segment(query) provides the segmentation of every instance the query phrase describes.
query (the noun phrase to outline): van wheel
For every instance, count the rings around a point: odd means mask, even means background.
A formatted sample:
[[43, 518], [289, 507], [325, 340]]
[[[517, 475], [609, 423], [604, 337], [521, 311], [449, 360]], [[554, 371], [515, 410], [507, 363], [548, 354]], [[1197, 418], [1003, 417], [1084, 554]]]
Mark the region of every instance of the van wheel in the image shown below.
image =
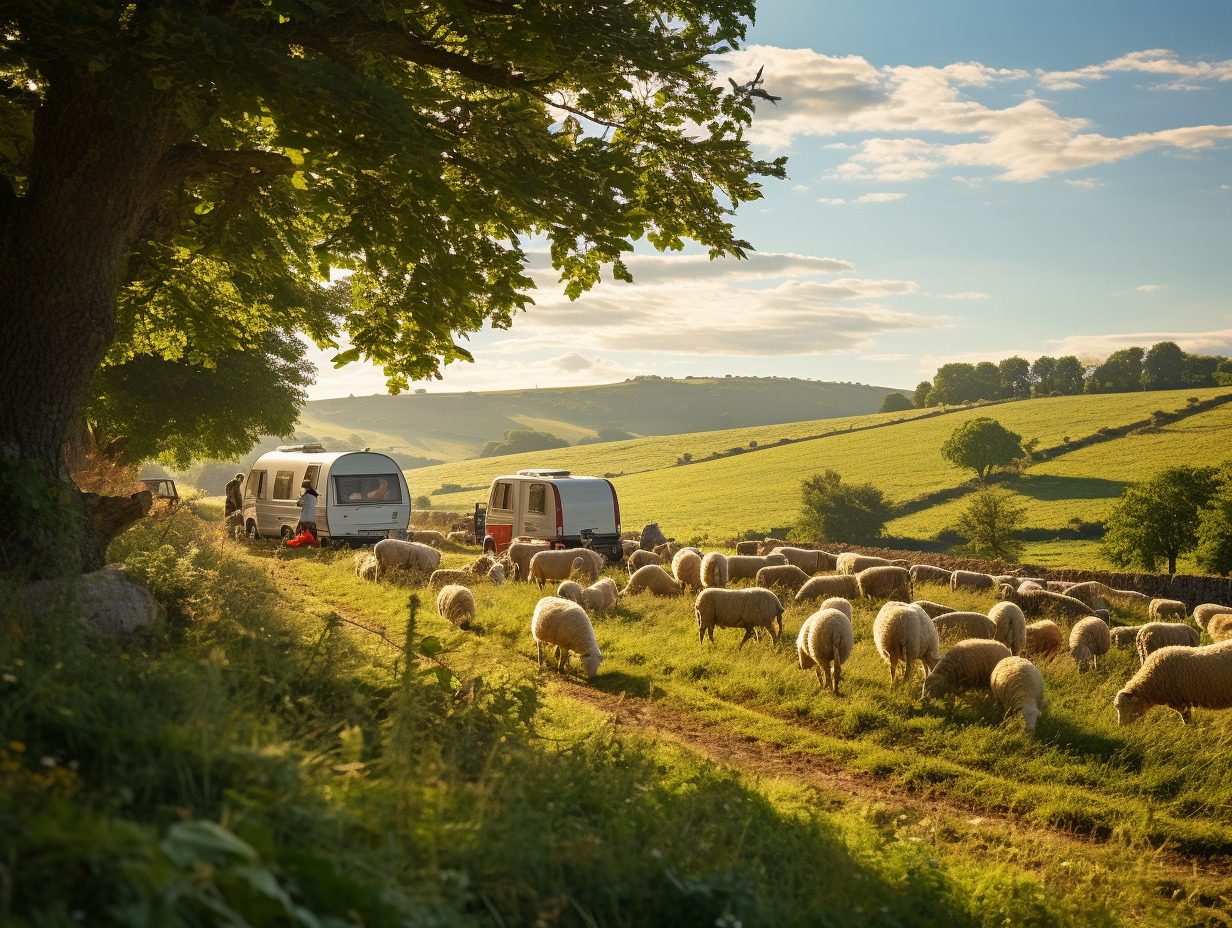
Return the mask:
[[252, 541], [258, 541], [260, 537], [257, 525], [254, 520], [250, 520], [247, 524], [245, 532], [247, 538]]
[[290, 540], [294, 535], [293, 530], [290, 526], [284, 525], [281, 528], [280, 533], [281, 537], [284, 542]]
[[496, 543], [491, 539], [485, 539], [483, 546], [483, 553], [487, 555], [494, 556], [496, 555]]

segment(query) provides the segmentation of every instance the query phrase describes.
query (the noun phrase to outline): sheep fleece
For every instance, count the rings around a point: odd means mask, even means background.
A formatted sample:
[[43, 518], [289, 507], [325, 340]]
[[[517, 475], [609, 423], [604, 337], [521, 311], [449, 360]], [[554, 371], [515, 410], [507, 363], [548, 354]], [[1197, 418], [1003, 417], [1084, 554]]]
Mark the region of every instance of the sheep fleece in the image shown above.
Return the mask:
[[702, 571], [703, 587], [708, 588], [726, 588], [729, 580], [728, 573], [727, 556], [719, 552], [710, 552], [703, 557], [702, 564]]
[[476, 609], [475, 601], [472, 593], [467, 587], [459, 585], [446, 585], [439, 592], [436, 603], [438, 614], [457, 628], [468, 629], [475, 617]]
[[1008, 647], [996, 640], [970, 639], [959, 642], [946, 652], [925, 680], [923, 691], [925, 697], [935, 698], [963, 689], [989, 687], [993, 670], [1001, 660], [1012, 656]]
[[854, 634], [850, 617], [839, 610], [822, 608], [812, 615], [802, 624], [796, 642], [800, 669], [805, 670], [815, 666], [819, 683], [824, 688], [829, 686], [837, 693], [841, 675], [841, 666], [849, 657], [853, 648]]
[[1114, 699], [1121, 725], [1128, 724], [1156, 705], [1163, 705], [1178, 711], [1187, 722], [1191, 707], [1215, 709], [1232, 708], [1232, 641], [1199, 648], [1165, 647], [1153, 652]]
[[541, 657], [542, 644], [552, 645], [560, 648], [562, 652], [562, 663], [566, 660], [569, 651], [579, 652], [586, 674], [594, 676], [602, 658], [589, 617], [581, 606], [558, 597], [550, 596], [539, 600], [532, 615], [531, 631]]
[[873, 623], [874, 643], [881, 657], [889, 664], [891, 681], [893, 686], [898, 662], [904, 662], [903, 683], [909, 681], [913, 673], [915, 660], [919, 660], [923, 665], [926, 673], [930, 672], [940, 658], [940, 645], [937, 633], [932, 621], [924, 610], [913, 604], [891, 601], [884, 604]]
[[796, 594], [795, 602], [802, 603], [829, 597], [842, 597], [848, 600], [858, 598], [860, 594], [859, 585], [854, 575], [839, 574], [831, 576], [814, 577], [809, 579]]
[[1140, 661], [1145, 662], [1149, 654], [1165, 646], [1173, 646], [1198, 647], [1200, 643], [1200, 635], [1198, 630], [1186, 624], [1159, 622], [1150, 622], [1140, 627], [1135, 637], [1135, 650]]
[[990, 689], [1006, 715], [1022, 712], [1028, 732], [1034, 732], [1036, 720], [1044, 705], [1044, 681], [1041, 673], [1032, 663], [1024, 658], [1013, 656], [999, 661], [993, 669], [990, 680]]

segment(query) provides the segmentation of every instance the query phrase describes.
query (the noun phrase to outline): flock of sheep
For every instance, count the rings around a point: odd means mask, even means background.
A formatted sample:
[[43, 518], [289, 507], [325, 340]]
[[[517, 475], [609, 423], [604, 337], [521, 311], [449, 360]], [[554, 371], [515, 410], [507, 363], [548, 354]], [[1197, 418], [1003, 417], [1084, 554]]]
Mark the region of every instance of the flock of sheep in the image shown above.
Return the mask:
[[[891, 686], [908, 684], [918, 661], [925, 675], [921, 696], [925, 701], [961, 690], [988, 690], [1008, 714], [1021, 713], [1030, 732], [1044, 707], [1044, 680], [1031, 658], [1048, 663], [1060, 652], [1067, 638], [1057, 620], [1069, 624], [1068, 643], [1072, 658], [1083, 672], [1112, 648], [1135, 648], [1142, 665], [1114, 698], [1120, 724], [1129, 724], [1158, 704], [1175, 709], [1188, 724], [1192, 708], [1232, 708], [1232, 606], [1199, 605], [1189, 619], [1184, 603], [1111, 588], [1099, 582], [1072, 583], [959, 571], [850, 553], [837, 554], [789, 546], [777, 539], [740, 543], [734, 556], [671, 544], [651, 525], [639, 540], [624, 541], [628, 580], [623, 590], [609, 577], [601, 577], [606, 558], [590, 549], [550, 549], [539, 543], [515, 542], [497, 559], [484, 555], [464, 569], [440, 570], [441, 551], [420, 541], [382, 540], [371, 554], [356, 554], [356, 574], [376, 581], [398, 567], [417, 571], [438, 591], [437, 612], [455, 627], [467, 629], [475, 617], [475, 600], [467, 584], [485, 578], [499, 584], [506, 579], [558, 584], [553, 594], [539, 599], [530, 621], [540, 667], [546, 646], [554, 648], [561, 670], [575, 651], [588, 677], [596, 674], [602, 659], [590, 614], [613, 609], [619, 598], [646, 593], [668, 597], [692, 592], [699, 640], [713, 642], [715, 628], [743, 629], [740, 647], [765, 631], [777, 642], [783, 631], [784, 597], [818, 608], [801, 624], [796, 643], [800, 669], [814, 669], [821, 687], [838, 694], [843, 668], [854, 648], [852, 599], [885, 600], [871, 627], [874, 646], [889, 668]], [[920, 583], [944, 584], [954, 591], [987, 591], [1001, 598], [987, 613], [958, 610], [929, 600], [913, 600], [913, 590]], [[1110, 604], [1145, 608], [1147, 624], [1111, 628]], [[942, 637], [962, 638], [942, 654]], [[1213, 643], [1202, 647], [1200, 631], [1205, 631]]]

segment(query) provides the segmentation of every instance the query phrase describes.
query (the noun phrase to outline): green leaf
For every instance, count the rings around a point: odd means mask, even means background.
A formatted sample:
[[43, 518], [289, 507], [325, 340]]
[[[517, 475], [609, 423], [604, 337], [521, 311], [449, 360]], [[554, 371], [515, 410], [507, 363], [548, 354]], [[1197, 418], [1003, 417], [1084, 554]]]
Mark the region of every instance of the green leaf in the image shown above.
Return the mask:
[[194, 212], [198, 215], [204, 215], [212, 211], [215, 205], [211, 202], [203, 201], [194, 208]]
[[340, 368], [349, 363], [359, 360], [361, 356], [361, 351], [357, 348], [351, 348], [336, 355], [331, 359], [335, 368]]
[[445, 691], [452, 691], [453, 687], [452, 681], [453, 676], [450, 670], [445, 667], [437, 667], [434, 672], [439, 684]]
[[308, 190], [308, 185], [304, 173], [301, 171], [297, 171], [292, 175], [291, 180], [292, 186], [301, 190]]
[[419, 648], [420, 653], [427, 657], [431, 657], [442, 652], [443, 647], [438, 639], [432, 636], [428, 636], [421, 640]]
[[201, 820], [171, 825], [161, 845], [164, 853], [176, 866], [189, 867], [197, 863], [205, 863], [214, 866], [224, 866], [229, 859], [237, 857], [247, 862], [256, 862], [257, 855], [253, 848], [214, 822]]

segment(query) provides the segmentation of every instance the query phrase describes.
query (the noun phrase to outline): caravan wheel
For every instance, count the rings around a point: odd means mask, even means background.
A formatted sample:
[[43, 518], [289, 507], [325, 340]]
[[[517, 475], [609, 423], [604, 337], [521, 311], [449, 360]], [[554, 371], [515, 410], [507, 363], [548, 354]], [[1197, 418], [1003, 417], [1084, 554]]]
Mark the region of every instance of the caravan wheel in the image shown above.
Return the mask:
[[258, 541], [260, 537], [259, 531], [254, 519], [248, 521], [245, 532], [247, 538], [251, 541]]

